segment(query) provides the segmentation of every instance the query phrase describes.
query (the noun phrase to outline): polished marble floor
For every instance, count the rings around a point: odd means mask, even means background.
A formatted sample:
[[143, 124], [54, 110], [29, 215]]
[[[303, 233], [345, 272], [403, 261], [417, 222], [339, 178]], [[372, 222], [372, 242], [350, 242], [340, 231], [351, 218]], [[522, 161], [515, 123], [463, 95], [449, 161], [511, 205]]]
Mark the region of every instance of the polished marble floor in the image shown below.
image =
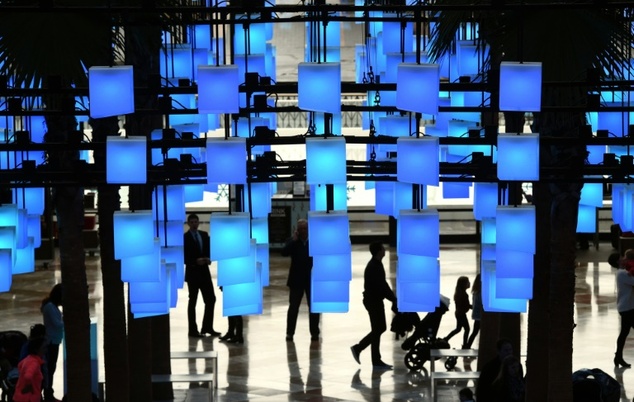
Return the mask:
[[[285, 286], [289, 260], [271, 252], [271, 285], [264, 291], [264, 314], [245, 318], [245, 341], [243, 345], [226, 344], [215, 338], [187, 339], [186, 315], [187, 291], [180, 289], [178, 306], [170, 313], [172, 350], [217, 350], [219, 358], [219, 380], [215, 400], [220, 401], [430, 401], [429, 362], [421, 373], [410, 373], [403, 363], [404, 353], [390, 331], [382, 337], [382, 358], [395, 366], [391, 371], [372, 371], [368, 350], [361, 354], [361, 366], [353, 360], [349, 348], [369, 331], [369, 323], [361, 301], [363, 269], [369, 257], [364, 245], [353, 246], [353, 278], [350, 289], [350, 306], [348, 314], [323, 314], [321, 323], [322, 339], [318, 342], [311, 342], [305, 305], [301, 309], [294, 343], [284, 341], [288, 292]], [[623, 383], [622, 401], [631, 401], [634, 396], [634, 370], [615, 370], [611, 362], [619, 321], [615, 305], [614, 269], [607, 264], [607, 255], [613, 250], [609, 244], [601, 243], [598, 250], [578, 251], [576, 319], [573, 368], [600, 367]], [[27, 332], [30, 325], [40, 321], [39, 304], [54, 283], [60, 280], [59, 261], [52, 261], [46, 270], [40, 265], [35, 273], [16, 276], [11, 292], [0, 294], [1, 330], [15, 329]], [[472, 245], [450, 245], [441, 248], [441, 293], [451, 296], [458, 276], [465, 275], [474, 278], [477, 268], [477, 248]], [[91, 311], [101, 325], [101, 288], [98, 256], [87, 256], [90, 285]], [[175, 386], [175, 401], [207, 401], [208, 388], [193, 388], [183, 384]], [[173, 372], [207, 369], [203, 362], [173, 361]], [[439, 401], [457, 401], [458, 385], [439, 387]], [[216, 330], [226, 332], [227, 320], [221, 316], [222, 304], [220, 299], [216, 306]], [[455, 323], [452, 313], [442, 319], [439, 334], [449, 333]], [[388, 252], [385, 262], [390, 261], [389, 275], [393, 282], [395, 271], [394, 252]], [[458, 361], [457, 370], [476, 369], [477, 361]], [[634, 339], [626, 343], [625, 360], [634, 360]], [[62, 390], [62, 370], [56, 377], [56, 389]], [[459, 347], [458, 335], [452, 342], [453, 347]], [[523, 316], [524, 334], [526, 321]]]

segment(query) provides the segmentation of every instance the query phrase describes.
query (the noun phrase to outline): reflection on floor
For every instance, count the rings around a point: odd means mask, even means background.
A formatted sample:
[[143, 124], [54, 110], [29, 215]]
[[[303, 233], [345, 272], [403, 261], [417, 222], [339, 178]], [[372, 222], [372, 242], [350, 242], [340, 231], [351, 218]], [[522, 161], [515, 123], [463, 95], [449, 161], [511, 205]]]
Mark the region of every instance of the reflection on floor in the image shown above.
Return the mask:
[[[415, 401], [430, 401], [429, 363], [418, 373], [410, 373], [403, 363], [404, 353], [391, 332], [386, 332], [382, 339], [383, 360], [395, 366], [392, 371], [372, 371], [369, 350], [362, 353], [360, 366], [353, 359], [348, 348], [369, 331], [369, 322], [361, 301], [363, 270], [369, 256], [366, 246], [353, 246], [353, 278], [350, 288], [350, 306], [348, 314], [323, 314], [321, 324], [322, 340], [311, 343], [306, 306], [302, 307], [294, 342], [285, 342], [285, 328], [288, 292], [285, 285], [288, 266], [287, 259], [271, 253], [271, 285], [265, 289], [264, 314], [245, 318], [245, 341], [243, 345], [222, 343], [216, 338], [193, 339], [187, 337], [186, 313], [187, 289], [179, 290], [179, 305], [170, 313], [172, 350], [217, 350], [219, 357], [219, 383], [215, 400], [220, 401]], [[579, 251], [577, 272], [576, 321], [573, 369], [599, 367], [619, 380], [623, 385], [622, 401], [629, 401], [634, 395], [634, 383], [627, 370], [614, 370], [612, 362], [619, 321], [615, 305], [614, 269], [607, 264], [607, 255], [613, 250], [609, 244], [603, 242], [597, 250]], [[40, 322], [39, 304], [54, 284], [60, 281], [59, 262], [54, 260], [46, 271], [40, 267], [35, 273], [15, 276], [12, 292], [0, 294], [0, 309], [2, 313], [2, 330], [15, 329], [27, 332], [32, 323]], [[451, 297], [458, 276], [465, 275], [473, 278], [477, 270], [477, 247], [469, 245], [452, 245], [441, 248], [441, 293]], [[87, 258], [90, 289], [91, 310], [101, 326], [101, 287], [98, 255]], [[177, 401], [207, 401], [208, 389], [177, 384], [175, 393]], [[172, 362], [173, 372], [204, 371], [206, 367], [202, 361], [194, 363], [184, 360]], [[457, 390], [466, 384], [440, 385], [439, 400], [444, 402], [457, 401]], [[444, 335], [454, 328], [453, 306], [442, 320], [439, 333]], [[225, 333], [228, 321], [221, 316], [222, 302], [220, 298], [216, 308], [215, 330]], [[458, 361], [456, 370], [475, 370], [476, 360]], [[393, 279], [395, 272], [395, 252], [388, 252], [385, 262], [390, 262], [389, 276]], [[634, 361], [634, 341], [630, 339], [626, 345], [625, 360]], [[60, 363], [54, 387], [62, 391], [63, 370]], [[452, 339], [452, 347], [460, 347], [460, 335]]]

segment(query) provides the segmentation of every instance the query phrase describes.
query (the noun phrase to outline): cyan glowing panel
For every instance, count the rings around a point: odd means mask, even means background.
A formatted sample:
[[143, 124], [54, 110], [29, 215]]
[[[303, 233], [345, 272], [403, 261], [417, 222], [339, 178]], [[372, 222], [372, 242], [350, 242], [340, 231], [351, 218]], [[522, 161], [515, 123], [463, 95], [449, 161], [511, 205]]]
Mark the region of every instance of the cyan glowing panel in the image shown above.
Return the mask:
[[404, 254], [432, 257], [439, 258], [439, 214], [437, 210], [431, 209], [418, 211], [416, 210], [401, 210], [399, 218], [397, 222], [397, 251], [399, 255]]
[[175, 265], [175, 280], [177, 288], [182, 288], [184, 284], [184, 253], [183, 246], [170, 246], [166, 247], [162, 246], [161, 249], [161, 260], [167, 264], [174, 263]]
[[587, 159], [590, 164], [599, 164], [603, 162], [603, 156], [607, 151], [607, 147], [604, 145], [586, 145], [586, 149], [588, 153]]
[[[140, 282], [134, 281], [129, 283], [130, 302], [133, 304], [138, 303], [168, 303], [168, 275], [163, 271], [160, 276], [162, 280], [150, 282]], [[165, 271], [166, 268], [164, 264], [160, 264], [158, 269]]]
[[212, 213], [210, 217], [211, 260], [217, 261], [230, 258], [247, 257], [251, 252], [250, 219], [249, 213], [243, 213], [235, 212], [230, 214], [224, 213]]
[[239, 87], [240, 79], [237, 65], [224, 65], [222, 66], [198, 66], [198, 110], [200, 114], [227, 113], [239, 113]]
[[[220, 286], [233, 285], [243, 283], [247, 283], [256, 281], [256, 245], [255, 240], [251, 240], [249, 254], [243, 257], [230, 258], [218, 260], [218, 268], [217, 285]], [[257, 278], [258, 282], [261, 278]]]
[[168, 185], [166, 186], [158, 186], [156, 187], [152, 197], [152, 207], [158, 220], [163, 221], [165, 220], [186, 222], [186, 217], [184, 199], [184, 190], [182, 185]]
[[13, 275], [18, 274], [31, 273], [35, 271], [34, 243], [32, 238], [29, 238], [28, 243], [26, 247], [16, 249], [16, 256], [15, 263], [12, 269]]
[[577, 226], [576, 233], [596, 233], [597, 214], [596, 207], [594, 206], [579, 204], [577, 222]]
[[206, 147], [207, 151], [207, 182], [212, 183], [235, 184], [246, 184], [246, 164], [247, 160], [246, 139], [242, 138], [231, 137], [229, 138], [207, 138], [207, 143]]
[[13, 204], [16, 204], [18, 208], [27, 210], [27, 214], [35, 214], [42, 215], [44, 212], [44, 198], [45, 192], [44, 188], [38, 187], [29, 187], [25, 188], [13, 188]]
[[16, 248], [23, 248], [28, 246], [28, 220], [27, 215], [25, 209], [18, 209], [18, 220], [16, 228]]
[[0, 249], [5, 249], [10, 251], [12, 259], [12, 264], [14, 263], [16, 256], [16, 226], [0, 226]]
[[584, 183], [583, 187], [581, 191], [581, 197], [579, 203], [585, 205], [589, 206], [593, 206], [599, 208], [603, 206], [603, 183]]
[[534, 274], [534, 255], [531, 253], [502, 250], [498, 247], [496, 249], [496, 278], [533, 278]]
[[[262, 314], [262, 302], [263, 298], [262, 285], [259, 280], [249, 283], [244, 283], [233, 285], [223, 287], [222, 295], [223, 297], [223, 316], [246, 315], [251, 315]], [[260, 277], [259, 271], [255, 277]]]
[[[266, 51], [266, 26], [262, 23], [253, 23], [244, 25], [238, 24], [235, 25], [234, 47], [234, 54], [264, 54]], [[244, 28], [248, 26], [248, 30]]]
[[[383, 24], [383, 54], [394, 53], [411, 52], [413, 49], [413, 22], [404, 23], [393, 21], [385, 21]], [[397, 14], [391, 14], [392, 17], [397, 17]], [[386, 17], [391, 15], [386, 13]]]
[[523, 134], [519, 135], [513, 134], [501, 134], [498, 135], [497, 153], [498, 157], [497, 170], [497, 176], [500, 180], [519, 181], [539, 181], [539, 134]]
[[404, 138], [400, 136], [397, 140], [397, 177], [399, 182], [438, 186], [439, 182], [439, 139], [436, 137], [425, 136], [418, 138], [410, 137]]
[[509, 206], [498, 206], [496, 217], [496, 237], [498, 250], [515, 251], [523, 252], [533, 254], [535, 253], [536, 233], [535, 224], [535, 207], [531, 205], [526, 205], [517, 207]]
[[211, 39], [212, 39], [211, 29], [211, 25], [194, 25], [194, 34], [193, 43], [197, 49], [211, 49], [212, 43]]
[[[633, 209], [634, 203], [634, 192], [631, 185], [624, 185], [621, 191], [621, 196], [620, 205], [621, 213], [616, 215], [620, 215], [621, 221], [622, 222], [618, 222], [621, 226], [622, 231], [634, 231], [634, 213]], [[617, 208], [616, 207], [613, 202], [613, 209]], [[616, 214], [613, 211], [613, 216]]]
[[108, 184], [144, 184], [147, 180], [147, 157], [146, 153], [147, 145], [147, 138], [143, 136], [117, 137], [108, 136], [106, 140], [106, 180]]
[[158, 238], [154, 238], [153, 249], [150, 253], [141, 255], [123, 258], [121, 260], [121, 280], [125, 282], [153, 282], [163, 280], [162, 276], [163, 270], [161, 266], [161, 244]]
[[305, 144], [306, 148], [306, 182], [311, 185], [322, 184], [337, 184], [346, 183], [346, 142], [344, 137], [319, 137], [317, 138], [306, 138]]
[[133, 66], [117, 66], [109, 67], [99, 66], [89, 67], [89, 94], [90, 116], [93, 118], [99, 118], [123, 115], [134, 112], [134, 99]]
[[251, 238], [255, 240], [257, 244], [269, 243], [269, 233], [268, 218], [263, 217], [261, 218], [253, 218], [251, 221]]
[[432, 312], [440, 303], [440, 281], [436, 282], [405, 282], [397, 284], [397, 305], [400, 312]]
[[318, 313], [343, 313], [348, 312], [350, 281], [311, 281], [311, 312]]
[[[617, 112], [603, 111], [597, 113], [597, 129], [609, 130], [607, 131], [614, 136], [619, 137], [627, 136], [628, 128], [632, 121], [632, 117], [630, 113], [626, 112]], [[627, 105], [620, 102], [606, 102], [605, 106], [622, 107]]]
[[395, 183], [390, 181], [377, 181], [375, 184], [375, 214], [391, 215], [393, 214], [394, 198], [394, 191]]
[[469, 198], [470, 192], [471, 183], [465, 182], [442, 182], [442, 194], [444, 199], [450, 199]]
[[614, 183], [612, 186], [612, 210], [611, 212], [613, 221], [618, 224], [620, 224], [622, 229], [623, 218], [624, 192], [624, 184]]
[[528, 299], [509, 299], [499, 298], [496, 293], [497, 285], [497, 280], [495, 272], [495, 262], [487, 261], [482, 263], [481, 270], [483, 310], [489, 312], [527, 312]]
[[176, 263], [168, 263], [164, 262], [163, 264], [165, 267], [165, 274], [167, 275], [168, 295], [168, 304], [170, 308], [176, 307], [178, 299], [178, 289], [177, 282]]
[[338, 211], [325, 212], [317, 211], [308, 211], [309, 242], [309, 255], [314, 256], [318, 255], [341, 254], [350, 253], [351, 250], [349, 232], [349, 221], [347, 213]]
[[29, 237], [33, 239], [33, 247], [38, 249], [41, 245], [41, 215], [37, 214], [29, 214], [27, 217], [27, 233]]
[[474, 185], [474, 208], [473, 206], [474, 218], [477, 220], [483, 220], [483, 218], [494, 218], [496, 215], [496, 210], [498, 203], [498, 188], [497, 183], [488, 183], [476, 182]]
[[298, 105], [301, 110], [336, 114], [341, 112], [341, 63], [299, 63], [298, 68]]
[[530, 300], [533, 296], [533, 278], [500, 278], [499, 276], [496, 280], [496, 297], [503, 299], [511, 299]]
[[428, 64], [402, 63], [397, 66], [397, 79], [396, 106], [399, 110], [438, 115], [440, 79], [440, 70], [438, 64]]
[[191, 47], [189, 44], [180, 44], [175, 46], [171, 49], [167, 49], [168, 58], [167, 59], [168, 64], [166, 74], [167, 77], [182, 78], [186, 78], [193, 79], [193, 55]]
[[460, 76], [466, 76], [475, 75], [479, 73], [480, 57], [478, 47], [474, 41], [459, 41], [457, 44], [457, 74]]
[[311, 273], [311, 278], [313, 282], [322, 281], [348, 281], [352, 280], [352, 260], [350, 252], [343, 254], [337, 254], [317, 255], [313, 257], [313, 267]]
[[246, 188], [249, 192], [251, 203], [246, 206], [247, 211], [251, 211], [252, 218], [266, 218], [271, 211], [271, 187], [270, 183], [262, 182], [252, 183]]
[[151, 317], [169, 314], [169, 301], [167, 300], [160, 303], [137, 303], [131, 304], [131, 311], [135, 319]]
[[[310, 185], [310, 210], [317, 211], [327, 211], [327, 185]], [[333, 210], [346, 211], [347, 209], [347, 184], [333, 184], [333, 195], [334, 201]]]
[[4, 249], [0, 249], [0, 292], [6, 292], [10, 291], [12, 283], [12, 264], [13, 266], [11, 250]]
[[119, 259], [136, 256], [149, 254], [154, 251], [154, 230], [153, 215], [151, 210], [142, 210], [133, 212], [125, 211], [115, 211], [113, 215], [115, 256], [115, 259]]
[[439, 260], [434, 257], [430, 257], [407, 254], [399, 254], [397, 264], [397, 280], [400, 284], [402, 282], [435, 283], [440, 281], [440, 269]]
[[395, 52], [386, 54], [386, 70], [384, 79], [381, 77], [381, 82], [392, 83], [397, 83], [398, 69], [399, 64], [404, 63], [412, 64], [416, 62], [416, 52], [401, 53]]
[[[397, 219], [400, 215], [401, 210], [409, 210], [413, 208], [413, 184], [398, 182], [394, 182], [393, 200], [392, 203], [393, 209], [391, 215]], [[422, 193], [421, 198], [423, 203], [420, 207], [424, 209], [426, 206], [426, 194], [425, 187], [421, 185], [420, 189]]]
[[185, 219], [180, 220], [160, 221], [156, 221], [156, 228], [158, 231], [158, 237], [160, 238], [160, 242], [162, 246], [184, 246], [183, 227], [183, 223]]
[[484, 244], [484, 242], [481, 246], [481, 261], [495, 261], [497, 253], [496, 252], [496, 245], [494, 244]]
[[18, 224], [18, 208], [17, 204], [5, 204], [0, 206], [0, 226], [12, 226], [17, 228]]
[[501, 62], [500, 67], [500, 78], [499, 111], [538, 112], [541, 110], [542, 62]]
[[270, 280], [270, 262], [269, 258], [270, 252], [269, 245], [268, 243], [256, 244], [256, 257], [257, 267], [259, 267], [261, 286], [269, 286]]
[[30, 125], [31, 141], [37, 143], [43, 143], [43, 137], [47, 130], [46, 124], [44, 116], [30, 116]]
[[495, 218], [483, 218], [481, 221], [481, 244], [496, 244], [496, 222]]
[[184, 203], [203, 201], [204, 197], [204, 192], [202, 184], [183, 184], [184, 198]]

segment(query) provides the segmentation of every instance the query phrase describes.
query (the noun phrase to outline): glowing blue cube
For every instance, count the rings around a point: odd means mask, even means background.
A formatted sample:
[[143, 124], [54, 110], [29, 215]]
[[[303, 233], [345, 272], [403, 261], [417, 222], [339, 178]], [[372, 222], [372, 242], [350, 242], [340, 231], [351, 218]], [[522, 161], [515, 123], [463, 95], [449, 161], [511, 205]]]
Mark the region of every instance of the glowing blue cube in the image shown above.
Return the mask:
[[251, 183], [247, 189], [249, 193], [250, 204], [246, 205], [246, 210], [251, 212], [252, 218], [267, 218], [269, 213], [271, 212], [271, 202], [272, 196], [270, 183]]
[[204, 189], [202, 184], [184, 184], [183, 187], [184, 195], [184, 199], [185, 203], [192, 202], [196, 202], [203, 201], [204, 197]]
[[481, 267], [482, 291], [483, 310], [489, 312], [526, 312], [527, 308], [528, 300], [516, 298], [514, 299], [498, 297], [496, 293], [497, 287], [497, 280], [495, 272], [495, 262], [488, 261], [483, 263]]
[[217, 261], [226, 259], [250, 256], [251, 251], [250, 218], [249, 213], [243, 213], [235, 212], [230, 214], [226, 213], [212, 213], [210, 217], [210, 224], [211, 260]]
[[[248, 315], [255, 315], [262, 314], [263, 308], [263, 295], [262, 286], [259, 280], [248, 283], [242, 283], [234, 285], [224, 286], [222, 294], [223, 298], [223, 316]], [[262, 273], [256, 272], [256, 278], [260, 277]], [[258, 271], [261, 269], [258, 267]]]
[[499, 111], [538, 112], [541, 110], [542, 74], [542, 62], [501, 62], [500, 67], [500, 74]]
[[18, 274], [31, 273], [35, 271], [34, 243], [32, 238], [29, 238], [29, 241], [26, 247], [22, 248], [16, 248], [16, 256], [15, 263], [12, 269], [12, 273], [15, 275]]
[[[129, 282], [130, 304], [142, 303], [168, 303], [168, 277], [166, 272], [162, 272], [160, 276], [162, 280], [149, 282]], [[165, 271], [166, 268], [164, 264], [159, 264], [159, 269]]]
[[183, 220], [155, 221], [156, 227], [158, 230], [158, 236], [162, 245], [165, 246], [184, 246], [183, 227]]
[[19, 209], [26, 209], [28, 214], [35, 214], [42, 215], [44, 212], [44, 203], [45, 189], [40, 187], [29, 187], [25, 188], [13, 188], [13, 204], [16, 204]]
[[309, 245], [309, 254], [312, 256], [320, 255], [343, 254], [350, 253], [351, 249], [349, 233], [349, 219], [347, 213], [336, 211], [327, 212], [315, 211], [308, 211]]
[[513, 251], [517, 251], [534, 254], [536, 245], [535, 212], [535, 207], [530, 205], [516, 207], [510, 206], [498, 206], [496, 220], [496, 237], [498, 250]]
[[134, 112], [134, 93], [133, 70], [133, 66], [117, 66], [109, 67], [99, 66], [89, 67], [89, 94], [90, 116], [93, 118], [99, 118], [123, 115]]
[[399, 137], [397, 140], [397, 177], [399, 182], [437, 186], [439, 182], [439, 139], [436, 137], [425, 136], [418, 138], [405, 138]]
[[459, 41], [457, 44], [456, 59], [457, 63], [453, 63], [457, 66], [457, 76], [471, 76], [479, 74], [480, 64], [480, 56], [478, 46], [474, 41]]
[[268, 218], [255, 218], [251, 220], [251, 238], [255, 240], [257, 244], [269, 243], [269, 233]]
[[500, 180], [517, 181], [539, 181], [539, 134], [523, 134], [519, 135], [513, 134], [499, 134], [497, 147], [498, 149], [497, 176]]
[[243, 257], [230, 258], [218, 260], [218, 270], [217, 285], [219, 286], [234, 285], [242, 283], [249, 283], [261, 279], [256, 277], [256, 245], [255, 240], [251, 240], [249, 254]]
[[435, 283], [440, 281], [440, 267], [438, 258], [406, 254], [399, 254], [397, 264], [397, 282], [402, 283], [410, 282], [425, 283]]
[[498, 187], [497, 183], [486, 183], [478, 182], [474, 184], [474, 204], [473, 211], [475, 220], [482, 220], [485, 218], [494, 218], [496, 215], [496, 210], [498, 203]]
[[136, 319], [143, 318], [165, 315], [169, 313], [169, 302], [167, 299], [165, 302], [157, 303], [137, 303], [131, 304], [130, 308], [134, 318]]
[[151, 254], [154, 250], [154, 228], [153, 215], [151, 210], [142, 210], [133, 212], [125, 211], [115, 211], [113, 215], [114, 234], [115, 259], [120, 259], [137, 256]]
[[399, 218], [397, 222], [397, 251], [399, 255], [406, 254], [439, 258], [439, 214], [437, 210], [429, 209], [420, 211], [414, 210], [401, 210]]
[[313, 282], [322, 281], [348, 281], [352, 280], [352, 261], [350, 252], [343, 254], [334, 254], [316, 255], [313, 259], [313, 267], [311, 273], [311, 278]]
[[263, 243], [261, 244], [257, 244], [256, 258], [257, 266], [260, 272], [260, 276], [261, 286], [269, 286], [270, 280], [270, 261], [269, 257], [270, 253], [269, 244], [267, 243]]
[[300, 109], [308, 111], [328, 113], [341, 113], [341, 63], [300, 63], [298, 66], [298, 105]]
[[346, 313], [349, 309], [349, 301], [350, 281], [311, 281], [311, 312], [316, 313]]
[[317, 138], [307, 138], [305, 142], [306, 148], [306, 182], [311, 185], [322, 184], [337, 184], [346, 183], [346, 145], [345, 138], [341, 137], [321, 137]]
[[[410, 210], [414, 207], [413, 204], [413, 184], [398, 182], [398, 181], [394, 183], [393, 201], [393, 205], [392, 216], [398, 219], [402, 210]], [[421, 208], [426, 208], [426, 194], [424, 186], [421, 186], [420, 188], [423, 205], [421, 205]]]
[[186, 219], [184, 195], [184, 190], [182, 185], [172, 185], [162, 186], [158, 185], [154, 190], [152, 200], [152, 208], [158, 220], [163, 221], [167, 220], [172, 221], [179, 221], [184, 222]]
[[[319, 211], [327, 211], [327, 185], [310, 185], [310, 210]], [[345, 211], [347, 210], [347, 184], [333, 184], [333, 193], [334, 203], [333, 208], [334, 210]]]
[[496, 245], [496, 222], [495, 218], [483, 218], [481, 225], [481, 244], [491, 244]]
[[433, 312], [436, 307], [440, 305], [440, 281], [436, 282], [408, 282], [398, 283], [396, 291], [397, 301], [397, 306], [400, 312]]
[[0, 249], [0, 292], [6, 292], [10, 291], [12, 284], [12, 270], [13, 262], [11, 250], [4, 249]]
[[175, 263], [175, 283], [178, 288], [182, 288], [184, 285], [184, 253], [183, 246], [169, 246], [165, 247], [161, 247], [161, 260], [168, 264]]
[[440, 82], [440, 68], [438, 64], [428, 64], [402, 63], [397, 66], [397, 76], [396, 107], [401, 110], [435, 115], [438, 114]]
[[533, 295], [533, 278], [502, 278], [498, 277], [496, 280], [496, 297], [500, 299], [518, 299], [523, 301], [532, 299]]
[[247, 160], [246, 139], [233, 137], [225, 139], [226, 138], [207, 138], [207, 143], [206, 147], [207, 151], [207, 179], [209, 183], [240, 184], [246, 184], [246, 166]]
[[579, 202], [581, 204], [589, 206], [593, 206], [599, 208], [603, 206], [603, 183], [584, 183], [583, 187], [581, 191], [581, 198]]
[[109, 184], [143, 184], [147, 182], [147, 157], [146, 153], [147, 145], [147, 138], [143, 136], [117, 137], [108, 136], [106, 140], [106, 182]]
[[[262, 23], [253, 23], [245, 26], [239, 24], [235, 25], [234, 46], [234, 54], [264, 54], [266, 51], [266, 25]], [[244, 29], [248, 26], [248, 30]]]
[[578, 213], [577, 226], [576, 233], [596, 233], [597, 223], [597, 208], [594, 206], [579, 204]]
[[33, 239], [33, 247], [38, 249], [41, 245], [41, 215], [37, 214], [29, 214], [27, 220], [27, 233], [29, 238]]
[[155, 237], [152, 252], [147, 254], [123, 258], [121, 260], [121, 280], [125, 282], [153, 282], [163, 280], [162, 275], [164, 270], [161, 266], [161, 244], [159, 239]]
[[470, 191], [471, 183], [457, 182], [442, 182], [442, 194], [443, 198], [447, 199], [470, 198]]
[[239, 85], [241, 81], [239, 77], [238, 65], [224, 65], [222, 66], [198, 66], [198, 111], [202, 114], [225, 113], [239, 113]]
[[[394, 210], [394, 191], [395, 183], [390, 181], [377, 181], [375, 184], [375, 213], [378, 214], [388, 215], [392, 215]], [[410, 206], [411, 209], [411, 203]]]

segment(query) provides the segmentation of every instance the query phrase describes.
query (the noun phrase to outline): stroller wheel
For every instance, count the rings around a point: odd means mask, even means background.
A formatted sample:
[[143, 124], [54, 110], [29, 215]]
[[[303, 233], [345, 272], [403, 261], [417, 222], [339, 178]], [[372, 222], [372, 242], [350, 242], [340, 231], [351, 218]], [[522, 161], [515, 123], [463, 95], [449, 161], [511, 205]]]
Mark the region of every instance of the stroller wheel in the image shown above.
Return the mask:
[[448, 357], [444, 364], [444, 365], [447, 370], [452, 370], [455, 366], [457, 363], [457, 357], [453, 356], [449, 357]]
[[405, 366], [409, 369], [413, 371], [418, 371], [422, 369], [424, 364], [427, 360], [423, 349], [417, 346], [408, 351], [405, 356], [404, 359]]

